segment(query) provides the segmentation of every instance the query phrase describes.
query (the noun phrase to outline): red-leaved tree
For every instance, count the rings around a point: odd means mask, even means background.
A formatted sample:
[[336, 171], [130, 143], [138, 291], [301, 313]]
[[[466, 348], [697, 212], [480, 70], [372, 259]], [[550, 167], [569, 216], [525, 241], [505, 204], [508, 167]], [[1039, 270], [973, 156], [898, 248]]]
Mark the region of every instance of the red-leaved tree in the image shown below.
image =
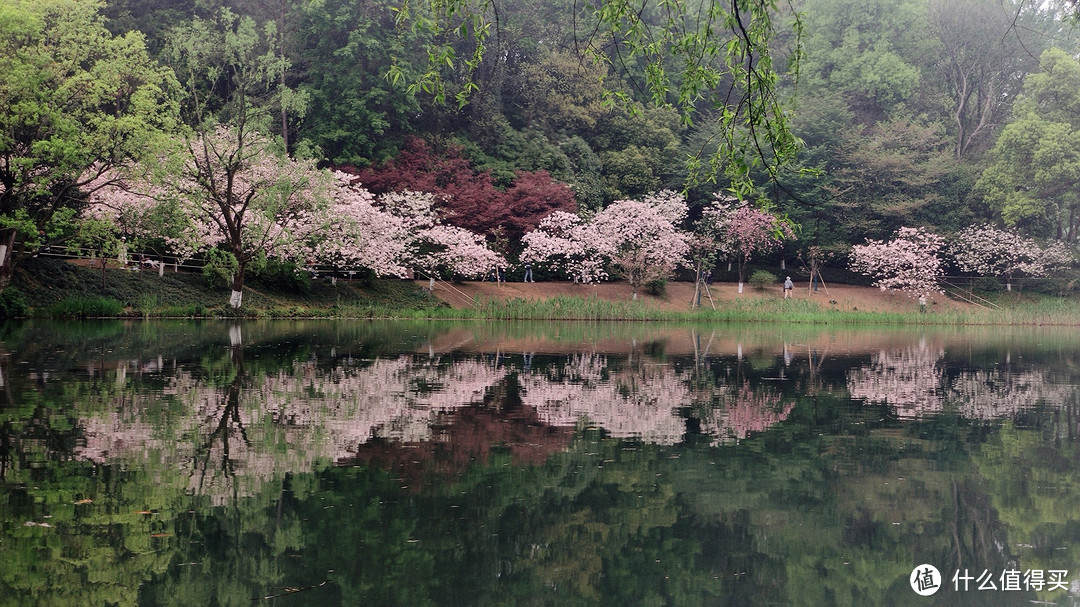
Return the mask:
[[555, 180], [546, 172], [518, 172], [512, 185], [504, 191], [495, 185], [489, 172], [476, 170], [458, 147], [452, 146], [438, 154], [420, 139], [412, 139], [396, 158], [382, 165], [364, 168], [342, 167], [342, 171], [356, 176], [372, 193], [379, 194], [394, 191], [409, 191], [431, 193], [437, 196], [440, 211], [448, 223], [490, 237], [499, 232], [513, 240], [519, 240], [524, 234], [537, 228], [541, 220], [556, 211], [576, 212], [577, 206], [572, 190], [566, 185]]

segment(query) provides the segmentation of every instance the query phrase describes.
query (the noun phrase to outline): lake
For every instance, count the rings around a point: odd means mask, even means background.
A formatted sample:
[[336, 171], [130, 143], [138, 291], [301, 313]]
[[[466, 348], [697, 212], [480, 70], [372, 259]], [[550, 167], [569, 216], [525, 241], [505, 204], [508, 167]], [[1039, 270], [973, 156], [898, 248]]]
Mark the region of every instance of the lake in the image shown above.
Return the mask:
[[482, 323], [325, 321], [96, 321], [13, 323], [0, 329], [0, 605], [857, 605], [1077, 605], [1080, 590], [1080, 330], [1030, 327], [905, 328], [774, 325], [674, 325], [655, 323]]

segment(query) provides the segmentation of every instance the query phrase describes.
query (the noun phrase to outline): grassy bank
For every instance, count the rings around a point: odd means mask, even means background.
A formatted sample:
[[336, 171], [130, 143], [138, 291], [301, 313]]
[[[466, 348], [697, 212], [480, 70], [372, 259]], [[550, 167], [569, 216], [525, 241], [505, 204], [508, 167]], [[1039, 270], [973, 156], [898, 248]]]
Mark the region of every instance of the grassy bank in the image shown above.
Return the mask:
[[973, 311], [895, 312], [856, 311], [831, 309], [803, 300], [760, 300], [728, 303], [715, 310], [709, 308], [681, 311], [662, 310], [635, 301], [612, 301], [591, 297], [555, 297], [543, 300], [528, 300], [518, 299], [477, 301], [475, 307], [462, 309], [400, 310], [392, 316], [407, 318], [485, 319], [502, 320], [582, 320], [593, 321], [614, 320], [692, 322], [784, 322], [804, 324], [877, 324], [893, 325], [908, 324], [947, 325], [1056, 325], [1080, 326], [1080, 302], [1056, 298], [1037, 300], [1015, 300], [1000, 309], [981, 309]]
[[786, 322], [807, 324], [1064, 325], [1080, 326], [1080, 302], [1073, 298], [1033, 297], [1008, 294], [998, 296], [998, 309], [948, 310], [893, 312], [840, 310], [807, 300], [760, 299], [727, 302], [715, 309], [681, 310], [662, 309], [645, 301], [613, 300], [590, 296], [557, 296], [544, 299], [502, 298], [477, 298], [470, 307], [451, 308], [410, 281], [384, 280], [327, 282], [319, 280], [281, 283], [253, 278], [245, 289], [243, 309], [238, 313], [227, 307], [228, 288], [211, 285], [201, 274], [134, 272], [116, 269], [106, 271], [103, 284], [101, 270], [78, 266], [54, 259], [26, 260], [18, 269], [12, 286], [1, 296], [0, 307], [10, 316], [65, 318], [116, 317], [379, 318], [428, 319], [679, 321], [683, 322]]
[[117, 269], [106, 270], [104, 283], [99, 269], [76, 266], [57, 259], [30, 259], [23, 262], [16, 271], [11, 287], [2, 296], [9, 316], [56, 318], [116, 317], [254, 317], [265, 318], [368, 317], [387, 314], [401, 308], [413, 311], [433, 310], [444, 305], [409, 281], [392, 280], [352, 281], [340, 280], [335, 284], [320, 280], [290, 282], [289, 288], [256, 279], [250, 280], [244, 290], [244, 306], [239, 313], [228, 307], [229, 288], [212, 285], [203, 275], [167, 272], [161, 277], [155, 272], [135, 272]]

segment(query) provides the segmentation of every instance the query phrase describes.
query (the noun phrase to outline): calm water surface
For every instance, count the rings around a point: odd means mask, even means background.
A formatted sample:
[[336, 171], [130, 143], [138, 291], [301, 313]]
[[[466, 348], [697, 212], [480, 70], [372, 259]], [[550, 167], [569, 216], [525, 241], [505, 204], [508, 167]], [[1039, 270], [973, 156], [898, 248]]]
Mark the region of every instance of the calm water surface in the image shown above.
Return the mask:
[[[618, 324], [489, 324], [321, 322], [111, 322], [14, 324], [0, 330], [0, 605], [847, 605], [1076, 605], [1080, 599], [1080, 332], [1066, 328], [848, 329], [781, 326]], [[924, 563], [936, 566], [941, 577], [925, 575]]]

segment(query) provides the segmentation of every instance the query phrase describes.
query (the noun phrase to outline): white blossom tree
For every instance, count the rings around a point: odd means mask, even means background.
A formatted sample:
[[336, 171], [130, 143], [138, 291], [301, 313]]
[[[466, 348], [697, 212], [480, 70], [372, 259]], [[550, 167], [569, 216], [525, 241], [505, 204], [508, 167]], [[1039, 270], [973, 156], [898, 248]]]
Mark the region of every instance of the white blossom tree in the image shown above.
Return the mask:
[[[597, 253], [608, 259], [614, 271], [631, 285], [636, 300], [639, 287], [652, 281], [666, 279], [680, 263], [684, 263], [689, 248], [687, 235], [678, 229], [675, 222], [686, 216], [686, 203], [680, 196], [676, 202], [670, 197], [650, 197], [644, 201], [620, 200], [610, 205], [595, 216], [590, 224], [593, 239]], [[652, 204], [653, 200], [660, 200], [663, 205]]]
[[999, 276], [1005, 278], [1007, 290], [1012, 291], [1012, 278], [1018, 274], [1036, 277], [1045, 276], [1054, 269], [1066, 266], [1073, 260], [1067, 245], [1059, 241], [1044, 247], [1039, 246], [1036, 242], [1019, 234], [1016, 230], [1001, 229], [988, 225], [972, 225], [958, 232], [950, 248], [958, 268], [965, 272], [971, 272], [986, 276]]
[[607, 277], [602, 260], [592, 253], [591, 230], [587, 222], [577, 215], [561, 211], [556, 211], [541, 221], [537, 229], [525, 234], [522, 239], [524, 250], [520, 258], [522, 262], [544, 264], [547, 268], [557, 272], [564, 272], [573, 277], [575, 281], [590, 282], [601, 280]]
[[866, 244], [853, 246], [850, 267], [853, 271], [874, 277], [874, 284], [883, 290], [894, 289], [902, 291], [913, 297], [924, 297], [933, 292], [940, 292], [939, 282], [943, 274], [942, 253], [945, 243], [943, 238], [922, 228], [903, 227], [898, 230], [894, 239], [890, 241], [877, 241], [868, 239]]

